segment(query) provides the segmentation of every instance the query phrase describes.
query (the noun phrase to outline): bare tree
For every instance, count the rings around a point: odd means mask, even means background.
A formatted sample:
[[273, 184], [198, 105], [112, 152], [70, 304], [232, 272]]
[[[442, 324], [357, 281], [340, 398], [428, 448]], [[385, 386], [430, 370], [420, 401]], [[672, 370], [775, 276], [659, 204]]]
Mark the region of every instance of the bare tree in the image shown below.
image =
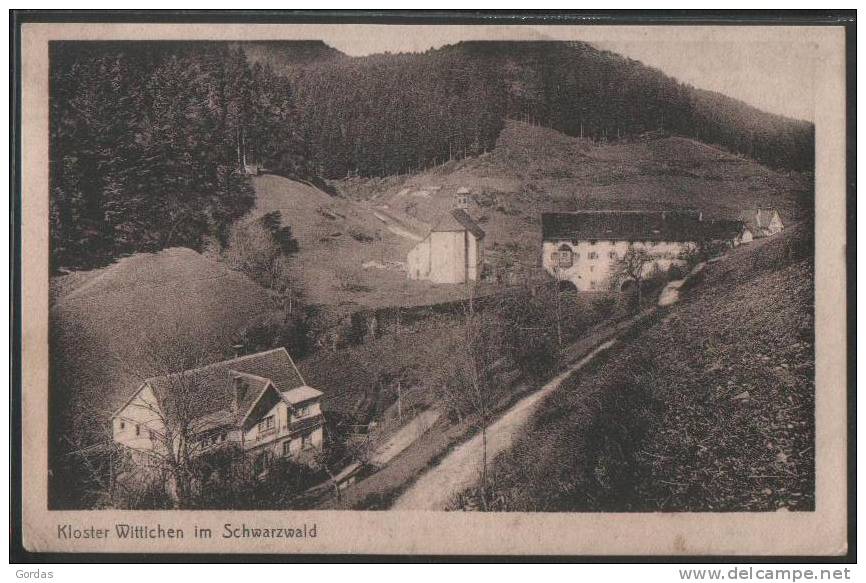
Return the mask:
[[290, 314], [300, 293], [298, 286], [299, 279], [294, 272], [290, 254], [297, 251], [297, 243], [291, 235], [290, 227], [281, 227], [282, 221], [279, 211], [275, 211], [257, 219], [240, 222], [231, 227], [226, 244], [221, 250], [220, 257], [230, 268], [241, 272], [279, 296]]
[[141, 471], [172, 486], [175, 506], [185, 507], [190, 505], [195, 494], [194, 487], [199, 478], [195, 460], [207, 447], [202, 439], [206, 432], [219, 429], [220, 420], [201, 413], [209, 410], [213, 387], [207, 386], [205, 378], [194, 370], [211, 361], [200, 349], [195, 339], [179, 330], [175, 329], [158, 337], [146, 339], [135, 364], [123, 359], [122, 364], [140, 380], [142, 387], [147, 379], [159, 378], [148, 383], [149, 391], [141, 392], [127, 404], [140, 422], [142, 434], [135, 447], [126, 446], [137, 459]]
[[563, 342], [562, 331], [562, 314], [560, 293], [563, 280], [560, 267], [559, 267], [558, 263], [554, 266], [555, 286], [554, 290], [556, 313], [556, 323], [558, 347], [561, 351]]
[[631, 280], [635, 282], [637, 297], [637, 309], [639, 312], [642, 307], [642, 285], [646, 275], [647, 267], [653, 263], [654, 259], [651, 254], [644, 249], [636, 247], [632, 244], [622, 258], [615, 264], [613, 272], [614, 277], [614, 281], [622, 282], [626, 280]]
[[465, 309], [463, 329], [463, 343], [457, 347], [454, 356], [447, 365], [443, 393], [450, 400], [446, 406], [463, 414], [481, 432], [482, 448], [482, 461], [481, 480], [482, 502], [486, 508], [486, 494], [488, 487], [488, 454], [487, 431], [501, 393], [495, 378], [497, 364], [501, 358], [501, 335], [492, 315], [476, 312], [474, 308], [474, 290], [470, 289], [470, 296]]

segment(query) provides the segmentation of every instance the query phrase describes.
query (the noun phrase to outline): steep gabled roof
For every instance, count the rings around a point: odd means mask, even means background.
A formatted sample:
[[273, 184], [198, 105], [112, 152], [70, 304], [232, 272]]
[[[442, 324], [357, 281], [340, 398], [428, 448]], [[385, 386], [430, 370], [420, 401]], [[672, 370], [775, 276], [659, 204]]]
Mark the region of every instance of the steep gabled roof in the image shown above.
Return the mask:
[[234, 379], [239, 378], [248, 384], [244, 398], [237, 408], [236, 414], [242, 416], [247, 413], [269, 384], [273, 384], [274, 388], [280, 393], [305, 386], [304, 381], [291, 358], [284, 347], [268, 351], [244, 356], [211, 364], [203, 367], [147, 379], [144, 383], [152, 388], [161, 405], [175, 392], [182, 391], [190, 397], [189, 402], [194, 404], [200, 417], [214, 415], [218, 417], [233, 409], [234, 395]]
[[[236, 411], [239, 422], [243, 421], [255, 404], [261, 397], [262, 394], [272, 382], [268, 379], [260, 376], [233, 370], [229, 370], [230, 377], [232, 378], [232, 384], [239, 383], [246, 383], [245, 391], [242, 399], [238, 402]], [[234, 386], [230, 388], [234, 393]]]
[[704, 224], [699, 213], [695, 211], [577, 211], [571, 212], [542, 213], [542, 235], [544, 240], [609, 240], [632, 241], [693, 241], [702, 239]]
[[480, 239], [486, 236], [484, 232], [471, 218], [463, 209], [454, 209], [441, 217], [440, 219], [431, 230], [431, 232], [457, 232], [468, 231], [472, 233], [476, 238]]

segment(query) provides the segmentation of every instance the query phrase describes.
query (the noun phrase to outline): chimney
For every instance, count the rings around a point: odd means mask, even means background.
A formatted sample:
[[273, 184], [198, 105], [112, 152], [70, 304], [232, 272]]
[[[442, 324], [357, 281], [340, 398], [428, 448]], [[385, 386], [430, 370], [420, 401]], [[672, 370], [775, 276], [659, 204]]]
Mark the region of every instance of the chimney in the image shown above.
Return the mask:
[[232, 373], [233, 398], [233, 409], [237, 412], [246, 395], [248, 388], [247, 381], [240, 374]]

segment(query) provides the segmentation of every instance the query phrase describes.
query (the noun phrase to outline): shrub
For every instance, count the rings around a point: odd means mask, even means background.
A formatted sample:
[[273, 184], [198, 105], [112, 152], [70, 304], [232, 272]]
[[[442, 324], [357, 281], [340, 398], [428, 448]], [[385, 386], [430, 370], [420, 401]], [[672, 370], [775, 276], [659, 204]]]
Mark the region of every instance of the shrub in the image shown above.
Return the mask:
[[617, 305], [617, 300], [616, 296], [610, 295], [604, 295], [593, 300], [592, 307], [600, 319], [609, 319], [614, 315]]
[[283, 346], [294, 358], [301, 358], [310, 353], [312, 346], [312, 332], [309, 314], [296, 310], [291, 313], [287, 313], [278, 319], [273, 318], [253, 324], [243, 330], [237, 343], [242, 345], [245, 353], [255, 353]]
[[[557, 291], [542, 287], [537, 294], [519, 294], [505, 300], [500, 304], [497, 315], [502, 325], [502, 338], [507, 353], [522, 373], [541, 378], [554, 370], [558, 362], [559, 342], [557, 326], [557, 312], [554, 295]], [[562, 303], [558, 314], [562, 314]], [[563, 328], [563, 321], [558, 324]]]

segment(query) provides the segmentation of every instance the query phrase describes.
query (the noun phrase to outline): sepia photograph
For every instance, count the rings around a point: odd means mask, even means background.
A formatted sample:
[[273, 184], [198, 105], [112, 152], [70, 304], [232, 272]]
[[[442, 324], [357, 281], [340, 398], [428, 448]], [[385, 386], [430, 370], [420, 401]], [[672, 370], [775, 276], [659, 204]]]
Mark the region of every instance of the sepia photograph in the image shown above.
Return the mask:
[[[327, 552], [454, 552], [419, 525], [440, 520], [486, 533], [476, 547], [462, 530], [467, 552], [844, 554], [846, 548], [845, 213], [845, 29], [781, 27], [258, 25], [24, 25], [22, 57], [38, 63], [38, 73], [21, 81], [41, 103], [22, 133], [44, 142], [31, 184], [24, 147], [24, 251], [39, 267], [23, 276], [37, 280], [41, 366], [30, 380], [24, 371], [22, 431], [38, 424], [30, 444], [40, 458], [24, 456], [25, 496], [41, 497], [32, 546], [37, 550], [95, 550], [92, 543], [133, 552], [140, 539], [158, 539], [154, 551], [176, 539], [191, 553], [203, 524], [215, 534], [199, 551], [243, 539], [242, 552], [320, 552], [316, 546], [274, 550], [274, 539], [328, 540]], [[586, 519], [582, 539], [605, 528], [606, 520], [678, 520], [704, 533], [727, 520], [718, 541], [676, 532], [656, 549], [649, 526], [630, 528], [633, 542], [533, 547]], [[817, 529], [741, 548], [731, 528], [736, 519], [755, 526], [823, 524]], [[496, 528], [485, 516], [515, 526], [515, 540], [496, 542]], [[364, 521], [379, 521], [383, 539], [358, 542]], [[399, 540], [401, 521], [427, 538]], [[342, 519], [354, 521], [350, 542], [339, 540]], [[28, 31], [40, 48], [28, 54]]]

